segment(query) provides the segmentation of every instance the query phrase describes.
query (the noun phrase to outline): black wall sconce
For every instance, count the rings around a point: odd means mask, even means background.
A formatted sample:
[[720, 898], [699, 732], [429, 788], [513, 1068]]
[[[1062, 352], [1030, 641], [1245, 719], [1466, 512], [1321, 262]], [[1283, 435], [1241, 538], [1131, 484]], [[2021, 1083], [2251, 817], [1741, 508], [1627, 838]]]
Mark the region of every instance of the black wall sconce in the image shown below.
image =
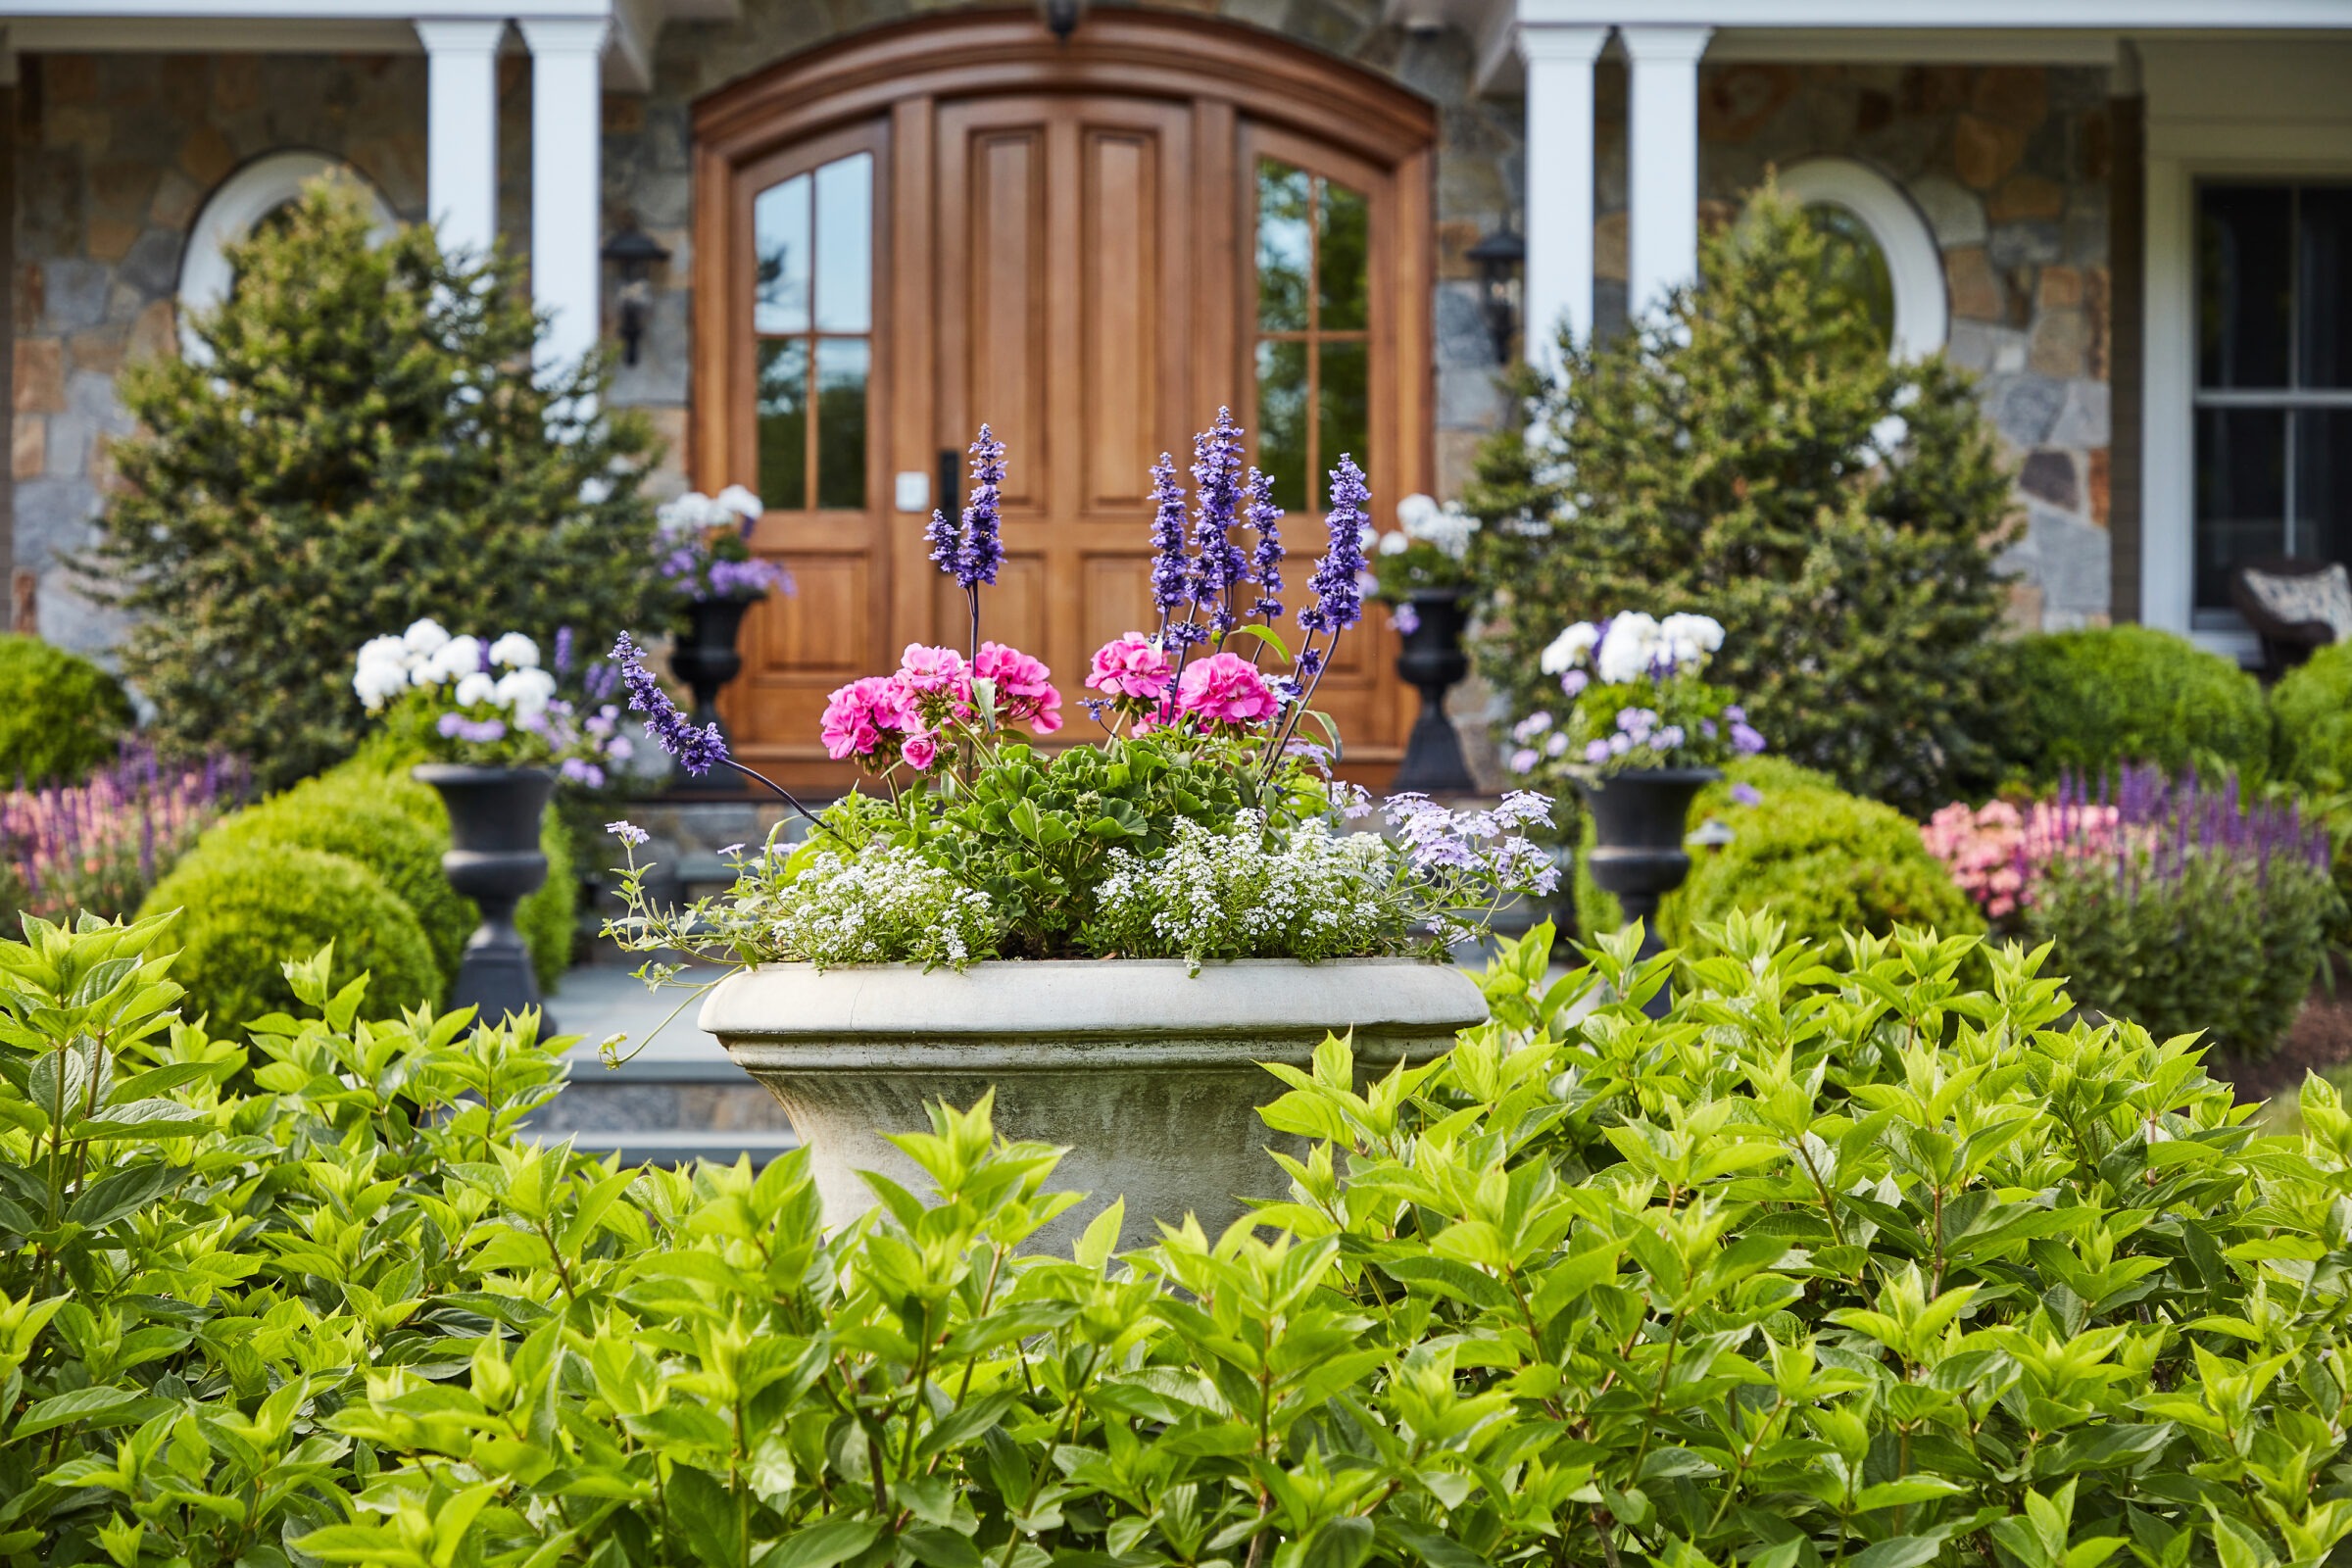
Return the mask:
[[1042, 0], [1043, 15], [1047, 25], [1056, 39], [1066, 42], [1076, 27], [1080, 19], [1082, 0]]
[[651, 269], [669, 260], [670, 252], [632, 222], [605, 244], [600, 257], [617, 268], [621, 283], [617, 295], [619, 334], [624, 348], [624, 363], [632, 367], [639, 363], [641, 341], [651, 318], [652, 303]]
[[1495, 227], [1467, 252], [1467, 258], [1479, 267], [1483, 310], [1497, 363], [1509, 364], [1513, 359], [1513, 344], [1521, 309], [1522, 283], [1526, 254], [1524, 239], [1514, 230], [1507, 214]]

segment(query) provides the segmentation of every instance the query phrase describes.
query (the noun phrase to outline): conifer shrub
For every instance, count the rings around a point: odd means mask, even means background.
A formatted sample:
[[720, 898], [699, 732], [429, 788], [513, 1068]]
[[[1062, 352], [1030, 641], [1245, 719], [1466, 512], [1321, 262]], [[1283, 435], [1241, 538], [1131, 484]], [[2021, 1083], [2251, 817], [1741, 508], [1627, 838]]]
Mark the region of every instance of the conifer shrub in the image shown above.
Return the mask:
[[443, 981], [426, 935], [409, 906], [372, 869], [348, 857], [265, 839], [236, 844], [198, 846], [151, 890], [140, 909], [141, 918], [177, 910], [158, 949], [177, 952], [172, 974], [188, 993], [190, 1012], [206, 1014], [212, 1027], [230, 1031], [295, 1005], [296, 997], [282, 971], [285, 954], [333, 947], [332, 977], [342, 985], [363, 974], [374, 976], [368, 993], [370, 1016], [387, 1016], [401, 1008], [439, 1003]]
[[116, 759], [122, 740], [134, 718], [131, 705], [119, 680], [89, 661], [31, 636], [0, 632], [0, 792], [18, 786], [77, 785], [97, 768]]
[[1777, 754], [1830, 774], [1843, 787], [1921, 814], [1995, 771], [1987, 673], [2007, 594], [1992, 565], [2011, 517], [2009, 486], [1968, 378], [1939, 357], [1895, 364], [1824, 263], [1823, 240], [1799, 212], [1766, 194], [1745, 220], [1701, 242], [1701, 281], [1608, 344], [1564, 343], [1561, 378], [1521, 380], [1527, 417], [1485, 445], [1465, 505], [1483, 519], [1474, 560], [1492, 613], [1477, 667], [1521, 715], [1557, 703], [1537, 656], [1567, 625], [1632, 609], [1710, 613], [1728, 633], [1710, 676], [1737, 691]]
[[2011, 772], [2036, 784], [2053, 784], [2063, 776], [2096, 777], [2127, 763], [2152, 762], [2169, 775], [2195, 769], [2209, 776], [2234, 772], [2245, 784], [2259, 783], [2269, 769], [2273, 728], [2257, 680], [2233, 662], [2173, 633], [2137, 624], [2024, 636], [2002, 649], [2000, 683], [2008, 704], [2004, 745]]
[[353, 649], [421, 617], [520, 630], [546, 645], [567, 624], [587, 647], [658, 616], [652, 508], [637, 492], [657, 443], [641, 416], [604, 410], [601, 361], [541, 380], [529, 368], [539, 329], [511, 258], [474, 264], [442, 256], [428, 224], [373, 242], [370, 217], [350, 191], [323, 183], [231, 254], [237, 280], [227, 301], [191, 322], [201, 352], [132, 368], [121, 385], [140, 431], [111, 449], [123, 484], [102, 519], [89, 570], [136, 619], [122, 651], [124, 672], [155, 705], [161, 738], [188, 750], [223, 749], [250, 759], [262, 787], [277, 790], [349, 755], [360, 737], [362, 709], [349, 684]]

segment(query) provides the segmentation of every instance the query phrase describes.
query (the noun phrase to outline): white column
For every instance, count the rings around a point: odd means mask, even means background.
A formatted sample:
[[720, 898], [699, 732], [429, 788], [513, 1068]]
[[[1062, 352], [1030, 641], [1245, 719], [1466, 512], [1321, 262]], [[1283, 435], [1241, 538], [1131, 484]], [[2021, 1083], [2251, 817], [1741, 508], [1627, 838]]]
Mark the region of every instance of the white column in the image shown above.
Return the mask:
[[1696, 274], [1698, 183], [1697, 67], [1712, 31], [1708, 26], [1630, 25], [1619, 29], [1631, 65], [1628, 122], [1630, 210], [1628, 312], [1633, 317], [1659, 304], [1673, 287], [1691, 280]]
[[428, 204], [444, 250], [487, 256], [496, 240], [497, 170], [496, 55], [507, 25], [503, 20], [417, 20], [415, 25], [428, 57]]
[[539, 360], [545, 368], [570, 365], [597, 347], [601, 324], [599, 302], [602, 237], [601, 189], [601, 53], [609, 24], [606, 17], [525, 20], [518, 23], [533, 60], [531, 276], [534, 306], [551, 318]]
[[1593, 323], [1595, 169], [1593, 66], [1610, 30], [1604, 26], [1520, 23], [1516, 39], [1526, 73], [1524, 335], [1528, 362], [1539, 369], [1556, 368], [1558, 331], [1564, 321], [1580, 340], [1591, 335]]

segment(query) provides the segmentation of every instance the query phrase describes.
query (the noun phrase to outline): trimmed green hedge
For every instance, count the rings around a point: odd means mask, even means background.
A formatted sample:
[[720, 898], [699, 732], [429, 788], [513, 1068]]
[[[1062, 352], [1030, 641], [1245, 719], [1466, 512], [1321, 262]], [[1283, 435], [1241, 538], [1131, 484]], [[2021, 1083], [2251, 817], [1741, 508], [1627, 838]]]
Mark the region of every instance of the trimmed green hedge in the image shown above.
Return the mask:
[[2094, 776], [2122, 762], [2150, 761], [2177, 775], [2193, 766], [2208, 773], [2228, 768], [2252, 785], [2268, 774], [2273, 729], [2257, 680], [2230, 659], [2198, 648], [2180, 636], [2143, 626], [2127, 625], [2028, 636], [2006, 646], [2004, 686], [2012, 716], [2003, 745], [2011, 772], [2037, 784], [2050, 784], [2066, 771]]
[[263, 838], [222, 843], [207, 838], [150, 892], [139, 916], [180, 908], [159, 945], [179, 952], [172, 976], [190, 993], [190, 1011], [208, 1014], [213, 1030], [238, 1029], [267, 1014], [293, 1008], [297, 1000], [280, 967], [288, 955], [313, 953], [333, 942], [332, 985], [338, 988], [362, 974], [373, 975], [366, 998], [369, 1016], [389, 1018], [405, 1007], [439, 1003], [444, 987], [427, 938], [408, 905], [371, 869], [347, 857]]
[[28, 635], [0, 634], [0, 790], [12, 787], [21, 779], [29, 784], [78, 783], [94, 768], [114, 759], [134, 714], [122, 684], [95, 663]]
[[2328, 795], [2352, 790], [2352, 644], [2338, 644], [2318, 650], [2307, 662], [2286, 674], [2271, 691], [2270, 702], [2275, 723], [2275, 760], [2278, 776], [2307, 791]]

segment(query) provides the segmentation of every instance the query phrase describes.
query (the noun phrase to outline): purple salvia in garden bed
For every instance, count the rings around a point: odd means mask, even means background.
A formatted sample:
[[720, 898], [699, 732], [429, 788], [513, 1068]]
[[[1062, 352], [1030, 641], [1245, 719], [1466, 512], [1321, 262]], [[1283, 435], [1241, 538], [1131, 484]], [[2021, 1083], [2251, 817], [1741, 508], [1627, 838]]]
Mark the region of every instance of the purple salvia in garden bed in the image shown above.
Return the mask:
[[984, 422], [969, 450], [974, 490], [962, 515], [962, 539], [955, 574], [968, 590], [982, 583], [995, 585], [1004, 558], [1001, 531], [1001, 487], [1006, 475], [1004, 445]]
[[663, 692], [657, 677], [644, 665], [644, 656], [626, 633], [621, 633], [611, 654], [628, 693], [628, 707], [644, 715], [647, 728], [657, 744], [688, 773], [698, 777], [708, 774], [712, 767], [730, 760], [724, 741], [715, 723], [697, 729]]
[[55, 917], [82, 908], [108, 916], [128, 914], [155, 881], [213, 819], [242, 797], [243, 774], [233, 765], [212, 758], [200, 765], [163, 766], [145, 744], [126, 742], [117, 760], [78, 785], [17, 790], [0, 798], [0, 881], [9, 881], [29, 910]]
[[1357, 623], [1361, 613], [1361, 578], [1366, 566], [1361, 542], [1370, 493], [1364, 476], [1349, 455], [1343, 455], [1332, 474], [1331, 505], [1327, 517], [1329, 540], [1326, 554], [1318, 561], [1308, 586], [1317, 603], [1300, 612], [1299, 619], [1303, 627], [1335, 634]]
[[1238, 622], [1232, 591], [1249, 577], [1249, 560], [1232, 536], [1240, 513], [1243, 434], [1227, 408], [1220, 408], [1213, 428], [1195, 437], [1196, 460], [1191, 470], [1195, 480], [1194, 548], [1192, 598], [1218, 631], [1230, 631]]
[[1161, 632], [1171, 645], [1185, 645], [1201, 640], [1206, 633], [1185, 617], [1192, 583], [1192, 568], [1186, 538], [1186, 503], [1171, 455], [1163, 453], [1152, 469], [1153, 513], [1151, 534], [1153, 551], [1151, 584], [1153, 605], [1159, 612]]
[[1245, 485], [1243, 515], [1253, 531], [1254, 540], [1250, 559], [1249, 577], [1258, 586], [1258, 596], [1250, 611], [1269, 624], [1283, 615], [1281, 565], [1286, 554], [1278, 528], [1284, 511], [1272, 501], [1272, 480], [1255, 466], [1250, 467]]

